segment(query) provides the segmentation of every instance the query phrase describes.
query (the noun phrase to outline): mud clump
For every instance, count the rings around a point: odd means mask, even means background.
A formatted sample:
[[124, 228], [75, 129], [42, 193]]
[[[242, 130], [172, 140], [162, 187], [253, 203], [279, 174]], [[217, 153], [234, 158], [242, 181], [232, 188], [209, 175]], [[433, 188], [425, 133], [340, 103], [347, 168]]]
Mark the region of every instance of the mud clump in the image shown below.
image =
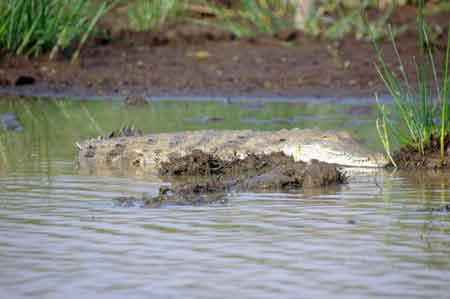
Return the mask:
[[311, 163], [297, 162], [282, 153], [274, 153], [266, 155], [259, 155], [251, 154], [242, 159], [238, 158], [229, 161], [225, 161], [212, 154], [206, 153], [195, 149], [191, 154], [185, 156], [172, 158], [168, 161], [162, 163], [158, 173], [172, 182], [172, 187], [161, 187], [157, 196], [145, 196], [141, 199], [123, 197], [116, 200], [120, 206], [160, 207], [164, 205], [195, 205], [217, 203], [226, 203], [226, 193], [237, 191], [260, 190], [277, 190], [286, 191], [293, 190], [303, 187], [310, 188], [327, 186], [346, 182], [346, 175], [334, 165], [312, 160]]
[[114, 200], [116, 206], [125, 207], [134, 207], [157, 208], [165, 206], [192, 206], [218, 204], [226, 204], [228, 200], [226, 196], [227, 186], [219, 181], [210, 181], [202, 183], [192, 183], [180, 184], [173, 187], [160, 187], [158, 195], [154, 196], [145, 195], [141, 198], [133, 197], [119, 197]]
[[399, 168], [408, 169], [433, 169], [450, 168], [450, 135], [445, 136], [444, 145], [445, 155], [443, 159], [440, 154], [440, 142], [439, 137], [431, 136], [430, 141], [425, 148], [423, 153], [419, 152], [417, 149], [411, 146], [407, 146], [402, 148], [393, 155], [393, 158]]
[[239, 184], [237, 184], [237, 189], [244, 190], [277, 190], [286, 191], [293, 190], [304, 187], [308, 188], [325, 187], [335, 184], [344, 183], [346, 182], [346, 178], [345, 174], [333, 165], [316, 161], [313, 161], [309, 164], [301, 162], [295, 162], [291, 159], [290, 163], [275, 165], [271, 165], [259, 174], [239, 180]]
[[199, 150], [194, 150], [191, 154], [181, 157], [175, 157], [166, 162], [161, 163], [161, 166], [158, 173], [162, 176], [196, 176], [215, 175], [219, 175], [224, 174], [224, 169], [226, 162], [210, 154], [207, 154]]
[[303, 182], [303, 186], [312, 187], [323, 187], [338, 183], [342, 183], [346, 181], [346, 176], [339, 170], [335, 167], [329, 164], [316, 161], [313, 161], [312, 163], [306, 166], [304, 173]]
[[303, 162], [295, 162], [292, 158], [287, 156], [282, 153], [274, 153], [267, 155], [260, 155], [250, 154], [242, 159], [238, 158], [228, 161], [223, 160], [210, 153], [206, 153], [200, 150], [194, 150], [192, 153], [181, 157], [175, 157], [166, 162], [162, 163], [158, 173], [162, 176], [180, 177], [191, 176], [218, 176], [224, 179], [234, 179], [254, 177], [264, 173], [268, 173], [273, 170], [284, 168], [286, 171], [292, 167], [298, 170], [304, 169], [307, 164]]

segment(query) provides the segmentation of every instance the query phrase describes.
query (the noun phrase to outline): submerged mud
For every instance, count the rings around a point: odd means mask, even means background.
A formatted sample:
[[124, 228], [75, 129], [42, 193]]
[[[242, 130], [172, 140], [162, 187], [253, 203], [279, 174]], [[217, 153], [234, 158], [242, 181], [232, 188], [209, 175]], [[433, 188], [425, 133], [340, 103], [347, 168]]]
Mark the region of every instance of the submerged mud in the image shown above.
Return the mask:
[[228, 201], [226, 194], [226, 185], [218, 181], [211, 180], [200, 184], [191, 183], [187, 184], [179, 184], [172, 187], [161, 187], [158, 194], [154, 196], [148, 195], [144, 195], [140, 198], [134, 197], [119, 197], [113, 200], [116, 206], [125, 207], [134, 207], [157, 208], [167, 206], [192, 206], [216, 204], [226, 204]]
[[306, 188], [323, 187], [346, 182], [346, 175], [336, 165], [315, 161], [309, 163], [297, 162], [282, 153], [274, 153], [267, 155], [250, 155], [243, 159], [236, 158], [230, 161], [223, 160], [210, 153], [205, 153], [199, 150], [195, 150], [190, 154], [182, 157], [172, 158], [168, 161], [162, 163], [158, 173], [172, 183], [171, 187], [161, 187], [157, 196], [144, 196], [143, 198], [123, 197], [116, 199], [116, 203], [121, 206], [159, 207], [165, 205], [193, 205], [219, 203], [226, 203], [226, 193], [237, 191], [258, 190], [270, 190], [289, 191], [304, 187]]
[[445, 153], [444, 157], [441, 157], [440, 148], [440, 142], [439, 137], [432, 136], [429, 142], [425, 147], [423, 153], [417, 150], [417, 148], [410, 146], [406, 146], [402, 148], [393, 155], [393, 158], [399, 168], [412, 169], [431, 169], [450, 168], [450, 135], [446, 135], [444, 142], [444, 149]]

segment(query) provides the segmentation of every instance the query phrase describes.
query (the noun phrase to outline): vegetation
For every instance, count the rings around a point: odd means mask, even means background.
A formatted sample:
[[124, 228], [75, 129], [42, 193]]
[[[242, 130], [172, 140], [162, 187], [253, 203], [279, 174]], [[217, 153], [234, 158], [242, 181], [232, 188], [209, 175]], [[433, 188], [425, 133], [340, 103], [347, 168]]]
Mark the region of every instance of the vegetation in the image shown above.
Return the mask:
[[131, 29], [138, 31], [146, 31], [154, 29], [175, 18], [183, 9], [185, 1], [175, 0], [138, 0], [128, 7], [128, 13]]
[[[191, 0], [185, 1], [177, 0], [136, 0], [128, 3], [128, 15], [131, 28], [140, 31], [153, 29], [159, 27], [167, 22], [173, 22], [188, 19], [197, 23], [217, 26], [234, 34], [238, 37], [252, 36], [260, 33], [272, 34], [285, 29], [293, 29], [299, 26], [295, 23], [296, 16], [295, 1], [267, 0], [237, 0], [233, 1]], [[340, 1], [332, 0], [317, 1], [318, 5], [307, 14], [304, 26], [300, 29], [313, 36], [322, 36], [329, 39], [340, 39], [350, 34], [354, 34], [355, 38], [359, 40], [370, 40], [374, 37], [377, 39], [389, 36], [387, 22], [397, 6], [417, 2], [402, 0], [365, 0], [361, 1], [345, 0]], [[449, 1], [441, 1], [428, 6], [426, 12], [430, 14], [450, 9]], [[380, 3], [384, 3], [384, 7], [380, 11], [379, 17], [372, 17], [368, 22], [365, 12], [372, 9], [380, 9]], [[193, 11], [206, 13], [215, 17], [204, 19], [192, 14]], [[407, 30], [406, 26], [392, 29], [394, 35]], [[232, 3], [232, 7], [227, 7], [224, 2]]]
[[[37, 55], [50, 51], [52, 59], [59, 51], [69, 48], [73, 51], [75, 58], [79, 55], [79, 51], [95, 30], [98, 22], [117, 2], [126, 6], [125, 16], [128, 28], [137, 31], [149, 31], [171, 22], [186, 20], [219, 27], [240, 37], [251, 36], [262, 33], [273, 34], [285, 29], [293, 29], [297, 26], [296, 19], [295, 1], [267, 0], [246, 0], [226, 1], [232, 3], [231, 8], [223, 4], [225, 1], [205, 0], [54, 0], [0, 0], [0, 49], [5, 49], [17, 55]], [[363, 12], [377, 7], [380, 1], [372, 0], [355, 1], [351, 0], [316, 1], [318, 5], [309, 13], [302, 30], [313, 36], [321, 36], [331, 39], [340, 39], [349, 34], [354, 34], [357, 39], [366, 39], [370, 37], [380, 38], [388, 35], [386, 23], [394, 10], [394, 4], [384, 8], [381, 15], [372, 18], [367, 22]], [[448, 1], [428, 6], [428, 13], [450, 9]], [[407, 0], [383, 1], [389, 3], [406, 4]], [[402, 27], [393, 29], [394, 33], [400, 32], [406, 28]], [[203, 12], [210, 16], [205, 19]]]
[[[443, 159], [445, 155], [445, 139], [450, 133], [450, 113], [449, 109], [450, 91], [449, 61], [450, 55], [450, 29], [448, 35], [447, 49], [443, 69], [444, 69], [442, 82], [438, 81], [437, 71], [429, 39], [429, 31], [424, 16], [424, 0], [419, 0], [419, 9], [418, 25], [419, 37], [419, 60], [416, 64], [418, 82], [417, 88], [413, 89], [407, 76], [393, 36], [391, 35], [394, 50], [398, 58], [401, 77], [396, 76], [395, 72], [386, 65], [380, 50], [375, 43], [378, 54], [378, 62], [377, 69], [395, 102], [395, 108], [391, 116], [384, 105], [379, 104], [380, 116], [377, 120], [377, 128], [382, 143], [393, 164], [396, 165], [391, 153], [391, 139], [398, 140], [401, 146], [408, 146], [423, 154], [433, 138], [438, 137], [440, 145], [440, 154]], [[434, 82], [434, 87], [427, 86], [430, 81]], [[400, 123], [396, 123], [391, 119], [400, 119]]]
[[79, 51], [84, 44], [91, 33], [100, 17], [106, 13], [111, 6], [105, 1], [95, 9], [91, 6], [90, 0], [2, 0], [0, 3], [0, 47], [8, 50], [18, 55], [38, 55], [46, 51], [51, 51], [52, 58], [59, 50], [68, 47], [77, 42], [75, 57], [78, 55]]
[[295, 9], [290, 1], [264, 0], [243, 0], [233, 9], [228, 9], [220, 5], [216, 5], [210, 1], [202, 1], [202, 4], [207, 6], [216, 17], [210, 24], [216, 25], [234, 34], [238, 37], [243, 37], [263, 33], [273, 34], [281, 30], [294, 27], [293, 17]]
[[[316, 13], [316, 17], [311, 20], [310, 32], [314, 34], [320, 34], [321, 31], [325, 37], [332, 39], [340, 39], [349, 34], [354, 33], [356, 39], [361, 40], [371, 40], [372, 38], [379, 39], [388, 35], [387, 29], [386, 25], [395, 8], [394, 4], [392, 3], [382, 11], [382, 13], [378, 18], [368, 21], [364, 12], [369, 9], [376, 8], [379, 1], [367, 0], [358, 1], [356, 5], [345, 6], [335, 1], [330, 1], [319, 8]], [[406, 29], [404, 25], [403, 27], [393, 29], [396, 34]], [[322, 28], [314, 28], [315, 26]]]

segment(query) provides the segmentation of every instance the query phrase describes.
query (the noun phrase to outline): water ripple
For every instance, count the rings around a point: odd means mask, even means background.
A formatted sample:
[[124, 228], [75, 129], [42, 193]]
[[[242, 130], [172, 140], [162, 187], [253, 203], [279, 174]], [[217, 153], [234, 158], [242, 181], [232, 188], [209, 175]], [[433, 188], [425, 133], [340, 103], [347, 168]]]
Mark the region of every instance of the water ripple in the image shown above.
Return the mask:
[[68, 171], [62, 175], [43, 177], [35, 173], [17, 172], [12, 175], [0, 177], [1, 190], [0, 201], [0, 290], [10, 298], [18, 297], [55, 298], [67, 297], [122, 298], [127, 295], [136, 298], [160, 297], [169, 298], [227, 298], [233, 296], [251, 298], [300, 298], [323, 297], [346, 298], [445, 298], [450, 292], [450, 218], [448, 213], [438, 210], [448, 199], [449, 188], [445, 184], [433, 189], [397, 175], [379, 174], [375, 177], [357, 177], [341, 188], [326, 190], [306, 190], [290, 193], [245, 193], [231, 194], [227, 205], [191, 207], [173, 207], [161, 209], [115, 208], [110, 198], [126, 194], [157, 193], [158, 184], [122, 178], [97, 178], [76, 176]]

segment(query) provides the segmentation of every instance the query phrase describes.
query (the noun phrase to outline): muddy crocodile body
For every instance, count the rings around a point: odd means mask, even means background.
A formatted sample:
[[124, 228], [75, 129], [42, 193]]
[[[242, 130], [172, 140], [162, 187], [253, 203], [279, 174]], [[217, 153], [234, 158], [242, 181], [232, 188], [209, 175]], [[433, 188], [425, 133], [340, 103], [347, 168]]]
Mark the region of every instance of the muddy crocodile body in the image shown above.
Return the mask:
[[168, 206], [190, 205], [195, 206], [199, 205], [224, 204], [228, 203], [228, 194], [239, 192], [267, 191], [274, 192], [294, 192], [302, 188], [310, 190], [317, 188], [328, 188], [334, 185], [347, 183], [347, 174], [335, 165], [316, 161], [309, 163], [298, 161], [281, 153], [273, 153], [269, 155], [256, 155], [252, 154], [243, 159], [237, 159], [230, 161], [224, 161], [210, 153], [205, 153], [199, 150], [194, 150], [191, 154], [178, 158], [172, 158], [167, 162], [162, 162], [159, 173], [166, 181], [171, 183], [170, 186], [160, 186], [158, 195], [145, 194], [141, 197], [129, 196], [123, 196], [115, 198], [114, 202], [116, 206], [127, 207], [137, 207], [156, 208]]
[[268, 154], [280, 152], [292, 157], [297, 161], [307, 162], [314, 160], [345, 166], [365, 168], [380, 168], [388, 165], [387, 159], [381, 154], [369, 150], [357, 142], [347, 132], [325, 132], [313, 129], [284, 129], [279, 131], [227, 130], [206, 130], [170, 133], [151, 134], [143, 136], [130, 136], [110, 138], [100, 138], [88, 140], [77, 144], [78, 150], [78, 164], [80, 168], [138, 168], [150, 173], [156, 173], [161, 163], [166, 162], [171, 158], [185, 156], [196, 150], [200, 150], [206, 153], [211, 153], [224, 160], [242, 159], [251, 154]]

